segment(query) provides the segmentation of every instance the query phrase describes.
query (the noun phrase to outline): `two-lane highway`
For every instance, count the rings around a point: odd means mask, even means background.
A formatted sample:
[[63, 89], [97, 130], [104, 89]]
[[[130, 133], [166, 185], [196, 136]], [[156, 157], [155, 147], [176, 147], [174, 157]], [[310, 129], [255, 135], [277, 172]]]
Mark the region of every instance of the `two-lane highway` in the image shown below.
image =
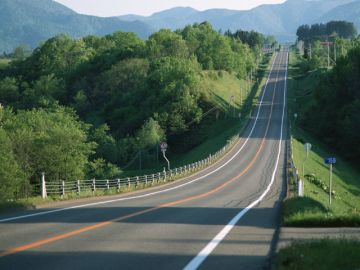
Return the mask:
[[267, 82], [260, 96], [259, 105], [253, 113], [248, 125], [239, 142], [226, 157], [209, 168], [193, 176], [164, 186], [108, 198], [97, 198], [81, 204], [73, 202], [65, 206], [25, 212], [16, 216], [0, 216], [0, 269], [198, 269], [263, 269], [267, 266], [278, 224], [279, 204], [284, 186], [285, 142], [287, 135], [286, 85], [288, 52], [281, 52], [275, 54]]

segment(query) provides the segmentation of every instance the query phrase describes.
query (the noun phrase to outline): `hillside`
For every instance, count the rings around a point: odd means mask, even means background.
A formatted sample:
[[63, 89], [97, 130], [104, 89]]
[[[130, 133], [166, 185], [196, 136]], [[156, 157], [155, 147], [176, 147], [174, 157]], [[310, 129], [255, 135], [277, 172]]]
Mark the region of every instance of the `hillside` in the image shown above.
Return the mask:
[[[169, 158], [179, 157], [194, 149], [208, 139], [209, 134], [219, 135], [235, 124], [239, 124], [240, 98], [245, 108], [240, 112], [246, 115], [250, 105], [245, 101], [250, 92], [246, 80], [256, 67], [259, 54], [265, 38], [259, 34], [259, 39], [251, 45], [218, 32], [208, 22], [198, 25], [188, 26], [180, 31], [160, 30], [145, 41], [131, 33], [118, 32], [104, 37], [91, 36], [79, 39], [74, 39], [65, 35], [58, 35], [46, 41], [27, 58], [11, 62], [8, 66], [6, 58], [1, 63], [3, 67], [0, 73], [0, 98], [2, 106], [0, 110], [0, 154], [8, 163], [0, 161], [0, 184], [2, 179], [14, 187], [13, 191], [3, 193], [17, 195], [17, 180], [25, 185], [36, 183], [39, 173], [45, 170], [49, 182], [64, 179], [84, 179], [92, 176], [98, 179], [112, 179], [136, 170], [156, 169], [158, 142], [167, 141], [169, 148], [167, 152]], [[212, 147], [205, 148], [211, 153], [216, 151], [226, 142], [228, 133], [219, 137]], [[27, 149], [25, 154], [21, 149]]]
[[51, 0], [0, 0], [0, 52], [4, 51], [8, 52], [13, 50], [13, 48], [21, 44], [26, 44], [35, 47], [41, 42], [60, 33], [64, 33], [74, 37], [80, 37], [92, 34], [102, 36], [119, 30], [135, 32], [141, 37], [147, 37], [152, 31], [149, 26], [139, 21], [129, 22], [125, 22], [115, 18], [101, 18], [93, 16], [80, 15], [68, 8], [58, 3]]
[[212, 9], [204, 11], [198, 11], [189, 7], [179, 7], [155, 13], [147, 17], [135, 15], [128, 15], [110, 18], [103, 18], [78, 14], [70, 9], [52, 0], [0, 0], [0, 51], [10, 52], [18, 45], [25, 44], [35, 47], [47, 39], [59, 33], [64, 33], [74, 37], [80, 37], [88, 35], [102, 36], [119, 30], [134, 32], [142, 38], [146, 38], [152, 33], [162, 28], [178, 29], [190, 24], [207, 21], [211, 23], [215, 29], [225, 31], [229, 29], [235, 31], [239, 29], [256, 31], [268, 35], [274, 35], [280, 42], [294, 41], [296, 29], [299, 25], [325, 22], [333, 20], [345, 20], [354, 22], [358, 29], [360, 28], [360, 0], [289, 0], [283, 4], [269, 5], [263, 5], [248, 11], [240, 11], [221, 9]]

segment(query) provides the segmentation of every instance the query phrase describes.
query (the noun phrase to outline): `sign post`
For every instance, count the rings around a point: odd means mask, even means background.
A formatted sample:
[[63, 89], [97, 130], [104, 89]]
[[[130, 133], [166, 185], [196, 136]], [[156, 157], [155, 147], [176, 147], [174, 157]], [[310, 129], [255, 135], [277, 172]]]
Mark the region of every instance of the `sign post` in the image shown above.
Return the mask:
[[327, 157], [329, 158], [325, 158], [325, 164], [330, 166], [329, 169], [330, 173], [329, 171], [329, 203], [331, 206], [332, 200], [332, 173], [333, 165], [336, 164], [337, 161], [335, 157]]
[[166, 142], [161, 142], [160, 144], [161, 150], [163, 154], [164, 159], [167, 161], [168, 167], [169, 172], [170, 170], [170, 163], [165, 154], [166, 150], [167, 150], [168, 146]]

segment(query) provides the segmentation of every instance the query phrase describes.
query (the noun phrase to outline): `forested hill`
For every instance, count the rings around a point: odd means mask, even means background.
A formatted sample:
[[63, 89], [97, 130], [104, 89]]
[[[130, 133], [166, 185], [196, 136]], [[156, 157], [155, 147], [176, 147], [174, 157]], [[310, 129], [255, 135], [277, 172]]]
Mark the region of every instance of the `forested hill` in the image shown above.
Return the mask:
[[298, 123], [303, 128], [336, 151], [354, 164], [358, 165], [360, 161], [360, 80], [360, 40], [352, 23], [341, 21], [333, 21], [326, 24], [303, 25], [297, 29], [298, 41], [304, 41], [303, 45], [298, 44], [299, 48], [304, 48], [303, 56], [298, 64], [299, 70], [304, 75], [297, 78], [304, 81], [303, 93], [299, 95], [298, 114]]
[[0, 52], [10, 52], [17, 46], [24, 44], [28, 45], [34, 48], [47, 39], [60, 33], [68, 34], [73, 37], [81, 37], [92, 34], [101, 36], [121, 30], [124, 31], [135, 32], [142, 38], [148, 37], [153, 31], [147, 24], [138, 21], [130, 22], [126, 22], [116, 18], [103, 18], [78, 14], [70, 9], [58, 3], [51, 0], [0, 0]]
[[[210, 72], [215, 79], [225, 73], [234, 78], [244, 79], [260, 59], [262, 46], [265, 41], [263, 36], [254, 32], [242, 32], [221, 34], [208, 23], [191, 25], [175, 32], [164, 30], [154, 33], [146, 42], [132, 33], [119, 32], [103, 37], [88, 36], [80, 39], [73, 39], [62, 34], [48, 40], [33, 52], [31, 56], [23, 60], [13, 61], [6, 69], [0, 69], [0, 101], [5, 108], [0, 108], [0, 196], [16, 196], [37, 181], [40, 173], [46, 171], [48, 181], [83, 179], [87, 177], [110, 179], [119, 176], [121, 167], [129, 162], [136, 152], [152, 148], [161, 140], [167, 140], [172, 147], [171, 151], [187, 151], [201, 142], [201, 138], [193, 134], [204, 127], [203, 113], [214, 107], [208, 92], [200, 90], [200, 80]], [[210, 126], [216, 119], [207, 118]], [[223, 101], [227, 109], [229, 101]], [[225, 116], [220, 110], [220, 119]]]

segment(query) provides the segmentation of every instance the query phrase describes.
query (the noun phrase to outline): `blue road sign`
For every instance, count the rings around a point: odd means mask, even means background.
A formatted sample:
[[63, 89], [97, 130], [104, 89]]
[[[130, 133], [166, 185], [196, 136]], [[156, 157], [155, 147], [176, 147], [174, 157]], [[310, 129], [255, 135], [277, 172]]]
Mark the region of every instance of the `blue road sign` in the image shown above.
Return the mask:
[[329, 157], [325, 158], [325, 164], [329, 165], [332, 164], [336, 164], [336, 158], [334, 157]]

